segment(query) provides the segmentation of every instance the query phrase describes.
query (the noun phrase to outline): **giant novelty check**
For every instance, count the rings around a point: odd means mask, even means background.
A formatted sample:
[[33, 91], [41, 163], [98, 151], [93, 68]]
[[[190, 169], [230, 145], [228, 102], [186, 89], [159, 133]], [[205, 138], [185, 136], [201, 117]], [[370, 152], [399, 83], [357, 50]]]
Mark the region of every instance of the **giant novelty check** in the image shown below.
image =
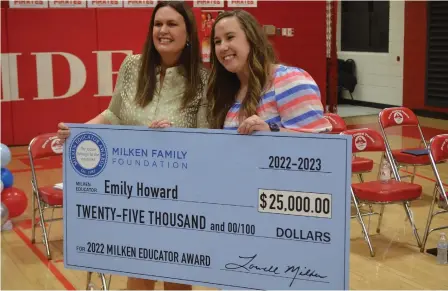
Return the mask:
[[242, 135], [228, 131], [192, 129], [172, 129], [152, 130], [147, 128], [76, 124], [70, 124], [71, 135], [64, 145], [64, 263], [67, 268], [225, 289], [349, 289], [349, 241], [351, 158], [351, 137], [337, 135], [313, 134], [259, 133], [252, 135]]

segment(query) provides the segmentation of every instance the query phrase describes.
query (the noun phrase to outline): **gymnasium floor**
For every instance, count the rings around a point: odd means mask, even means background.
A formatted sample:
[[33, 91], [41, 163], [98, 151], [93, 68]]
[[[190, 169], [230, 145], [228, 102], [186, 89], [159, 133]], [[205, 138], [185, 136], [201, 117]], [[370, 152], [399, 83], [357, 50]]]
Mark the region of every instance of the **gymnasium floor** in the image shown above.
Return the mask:
[[[376, 235], [377, 215], [371, 218], [369, 231], [376, 254], [374, 258], [370, 257], [369, 251], [364, 239], [358, 222], [352, 218], [351, 226], [350, 289], [435, 289], [448, 290], [448, 265], [444, 266], [437, 265], [435, 256], [419, 252], [411, 229], [401, 205], [386, 206], [381, 233]], [[50, 233], [53, 261], [47, 261], [39, 230], [38, 229], [36, 245], [30, 243], [31, 231], [31, 189], [29, 164], [25, 147], [12, 148], [13, 160], [8, 167], [13, 173], [15, 180], [15, 186], [26, 190], [30, 201], [27, 211], [20, 217], [14, 219], [14, 228], [1, 234], [2, 243], [1, 272], [1, 289], [85, 289], [86, 285], [86, 272], [64, 269], [62, 249], [62, 222], [53, 223]], [[414, 214], [419, 233], [422, 238], [428, 212], [430, 198], [434, 185], [434, 176], [430, 167], [418, 168], [415, 182], [423, 186], [424, 194], [423, 198], [412, 203], [411, 208]], [[60, 160], [40, 163], [38, 173], [41, 183], [49, 184], [61, 182]], [[392, 147], [404, 146], [409, 147], [419, 146], [418, 133], [412, 130], [393, 130], [391, 137]], [[448, 121], [428, 118], [419, 118], [427, 139], [439, 133], [448, 133]], [[347, 117], [346, 121], [349, 127], [370, 127], [378, 129], [376, 115], [356, 117]], [[126, 289], [126, 278], [113, 275], [110, 290]], [[364, 175], [365, 181], [375, 179], [378, 167], [379, 155], [371, 155], [376, 161], [374, 173]], [[438, 238], [438, 233], [434, 232], [428, 239], [427, 248], [435, 248]], [[448, 215], [436, 217], [433, 221], [433, 225], [448, 225]], [[442, 180], [448, 185], [448, 164], [440, 165]], [[96, 289], [100, 288], [99, 280], [95, 277]], [[354, 175], [353, 182], [359, 182]], [[207, 289], [202, 287], [193, 287], [197, 289]], [[55, 215], [61, 213], [56, 211]]]

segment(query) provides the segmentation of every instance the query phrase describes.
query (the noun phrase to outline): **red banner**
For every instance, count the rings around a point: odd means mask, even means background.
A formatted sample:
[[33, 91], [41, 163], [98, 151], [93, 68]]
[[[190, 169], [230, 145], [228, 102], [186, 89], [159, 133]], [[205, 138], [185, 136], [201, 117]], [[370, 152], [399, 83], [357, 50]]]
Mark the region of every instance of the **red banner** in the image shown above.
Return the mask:
[[210, 48], [211, 48], [210, 44], [211, 38], [210, 40], [211, 35], [212, 27], [216, 18], [220, 12], [225, 11], [223, 10], [203, 10], [201, 13], [201, 21], [198, 25], [201, 33], [201, 43], [202, 55], [202, 59], [204, 63], [209, 63], [210, 61]]

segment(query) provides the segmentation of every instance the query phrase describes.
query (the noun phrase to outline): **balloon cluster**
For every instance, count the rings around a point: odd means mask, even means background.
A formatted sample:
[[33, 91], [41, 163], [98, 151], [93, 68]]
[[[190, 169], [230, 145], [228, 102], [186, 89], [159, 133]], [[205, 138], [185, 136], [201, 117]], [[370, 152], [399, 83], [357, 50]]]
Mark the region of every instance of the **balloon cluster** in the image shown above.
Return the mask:
[[21, 215], [26, 210], [28, 201], [25, 193], [20, 189], [13, 187], [14, 182], [14, 178], [10, 170], [5, 167], [10, 163], [11, 159], [11, 153], [8, 147], [4, 144], [0, 144], [0, 148], [1, 152], [0, 154], [1, 160], [1, 182], [0, 180], [1, 204], [0, 208], [1, 214], [1, 227], [10, 219]]

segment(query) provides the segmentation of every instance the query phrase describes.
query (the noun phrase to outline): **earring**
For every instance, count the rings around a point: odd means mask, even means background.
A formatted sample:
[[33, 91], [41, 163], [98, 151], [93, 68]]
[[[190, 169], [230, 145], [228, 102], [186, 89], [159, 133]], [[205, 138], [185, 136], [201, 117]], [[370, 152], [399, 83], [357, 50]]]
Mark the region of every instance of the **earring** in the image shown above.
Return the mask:
[[190, 45], [189, 41], [186, 42], [186, 47], [189, 47]]

